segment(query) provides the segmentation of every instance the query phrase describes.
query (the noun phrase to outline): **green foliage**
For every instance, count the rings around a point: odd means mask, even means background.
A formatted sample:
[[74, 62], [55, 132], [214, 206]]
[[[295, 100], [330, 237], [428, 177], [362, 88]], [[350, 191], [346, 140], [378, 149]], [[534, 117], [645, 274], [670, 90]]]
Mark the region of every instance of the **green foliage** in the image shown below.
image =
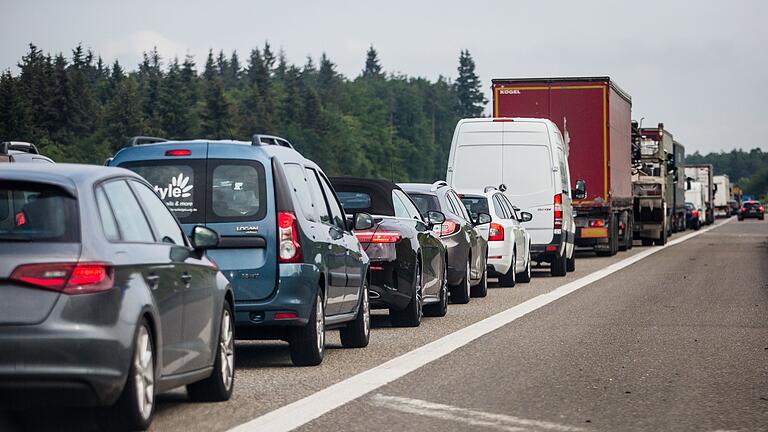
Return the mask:
[[287, 138], [304, 154], [317, 162], [331, 175], [350, 175], [405, 181], [433, 181], [444, 177], [453, 130], [460, 117], [481, 115], [485, 102], [472, 58], [467, 51], [461, 52], [458, 81], [454, 84], [444, 76], [435, 81], [385, 73], [373, 45], [367, 52], [362, 74], [352, 79], [340, 75], [331, 59], [324, 54], [316, 61], [309, 57], [303, 66], [289, 63], [284, 52], [274, 52], [268, 42], [242, 59], [234, 52], [210, 51], [199, 74], [194, 58], [187, 56], [181, 64], [178, 59], [162, 59], [156, 49], [146, 52], [136, 70], [130, 71], [117, 62], [107, 66], [91, 52], [77, 46], [68, 59], [60, 54], [51, 57], [32, 44], [19, 63], [20, 73], [15, 77], [8, 71], [0, 73], [0, 139], [31, 140], [56, 161], [99, 163], [121, 148], [129, 137], [136, 135], [152, 135], [178, 139], [197, 138], [250, 140], [253, 133], [277, 134]]
[[716, 174], [727, 174], [731, 181], [741, 186], [745, 194], [760, 196], [768, 195], [768, 153], [763, 152], [760, 148], [755, 148], [747, 152], [741, 149], [735, 149], [729, 152], [711, 153], [702, 156], [698, 151], [686, 157], [686, 163], [693, 164], [712, 164]]

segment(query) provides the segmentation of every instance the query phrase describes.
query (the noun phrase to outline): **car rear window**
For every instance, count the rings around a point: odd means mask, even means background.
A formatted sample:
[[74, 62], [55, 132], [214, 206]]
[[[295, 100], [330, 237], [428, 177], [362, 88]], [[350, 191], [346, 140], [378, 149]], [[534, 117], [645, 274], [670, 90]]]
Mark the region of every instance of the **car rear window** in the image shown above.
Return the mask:
[[0, 241], [39, 242], [80, 242], [79, 218], [77, 206], [77, 200], [61, 189], [52, 186], [23, 182], [0, 182]]
[[475, 214], [483, 213], [490, 214], [489, 208], [488, 201], [486, 197], [482, 197], [462, 196], [461, 199], [462, 202], [468, 210], [470, 214], [477, 215]]
[[337, 195], [344, 210], [359, 210], [371, 208], [371, 198], [370, 194], [363, 192], [349, 192], [337, 191]]
[[254, 221], [263, 219], [266, 214], [266, 186], [264, 165], [257, 161], [234, 159], [211, 159], [205, 160], [168, 161], [164, 160], [121, 163], [122, 167], [132, 170], [146, 179], [153, 187], [155, 192], [182, 224]]
[[410, 193], [408, 194], [412, 200], [416, 205], [421, 214], [425, 216], [428, 211], [441, 211], [440, 205], [437, 197], [429, 194]]
[[753, 208], [757, 208], [761, 206], [760, 202], [746, 202], [748, 203], [744, 203], [744, 207], [748, 209]]

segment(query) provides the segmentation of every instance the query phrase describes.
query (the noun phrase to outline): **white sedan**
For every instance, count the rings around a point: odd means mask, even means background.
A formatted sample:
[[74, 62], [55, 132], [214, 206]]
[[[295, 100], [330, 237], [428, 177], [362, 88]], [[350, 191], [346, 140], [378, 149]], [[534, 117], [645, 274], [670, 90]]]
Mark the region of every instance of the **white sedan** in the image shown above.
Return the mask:
[[483, 235], [488, 241], [488, 268], [492, 275], [498, 276], [500, 285], [512, 287], [518, 282], [529, 282], [531, 278], [530, 235], [522, 224], [532, 219], [532, 214], [525, 212], [520, 212], [508, 199], [504, 194], [492, 187], [488, 187], [484, 192], [475, 192], [459, 193], [460, 198], [471, 214], [486, 213], [491, 215], [492, 219], [490, 224], [479, 226]]

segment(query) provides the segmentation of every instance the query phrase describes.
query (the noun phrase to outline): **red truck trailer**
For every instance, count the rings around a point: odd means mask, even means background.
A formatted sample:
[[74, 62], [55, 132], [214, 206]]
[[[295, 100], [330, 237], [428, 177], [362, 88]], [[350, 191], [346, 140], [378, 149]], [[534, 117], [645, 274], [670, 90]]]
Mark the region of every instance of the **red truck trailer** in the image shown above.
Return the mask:
[[593, 248], [598, 255], [613, 255], [619, 250], [625, 250], [632, 247], [633, 229], [631, 110], [631, 97], [617, 86], [609, 77], [574, 77], [569, 78], [492, 79], [494, 117], [522, 117], [547, 118], [554, 122], [562, 131], [569, 149], [568, 158], [571, 178], [584, 179], [588, 185], [586, 199], [573, 201], [577, 227], [576, 246]]

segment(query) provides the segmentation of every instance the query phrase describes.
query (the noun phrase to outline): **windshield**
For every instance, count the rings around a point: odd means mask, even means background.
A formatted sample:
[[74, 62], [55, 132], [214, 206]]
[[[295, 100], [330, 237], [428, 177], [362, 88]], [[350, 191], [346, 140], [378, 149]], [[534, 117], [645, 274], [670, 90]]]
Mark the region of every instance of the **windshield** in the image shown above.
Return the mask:
[[59, 189], [51, 186], [32, 183], [12, 182], [0, 182], [0, 241], [43, 242], [79, 242], [80, 238], [77, 207], [77, 200]]
[[359, 210], [371, 208], [371, 198], [369, 194], [364, 192], [348, 192], [338, 191], [337, 195], [344, 210]]
[[427, 211], [441, 211], [440, 207], [439, 202], [436, 196], [427, 194], [410, 193], [408, 194], [412, 200], [416, 205], [419, 211], [422, 215], [426, 215]]

